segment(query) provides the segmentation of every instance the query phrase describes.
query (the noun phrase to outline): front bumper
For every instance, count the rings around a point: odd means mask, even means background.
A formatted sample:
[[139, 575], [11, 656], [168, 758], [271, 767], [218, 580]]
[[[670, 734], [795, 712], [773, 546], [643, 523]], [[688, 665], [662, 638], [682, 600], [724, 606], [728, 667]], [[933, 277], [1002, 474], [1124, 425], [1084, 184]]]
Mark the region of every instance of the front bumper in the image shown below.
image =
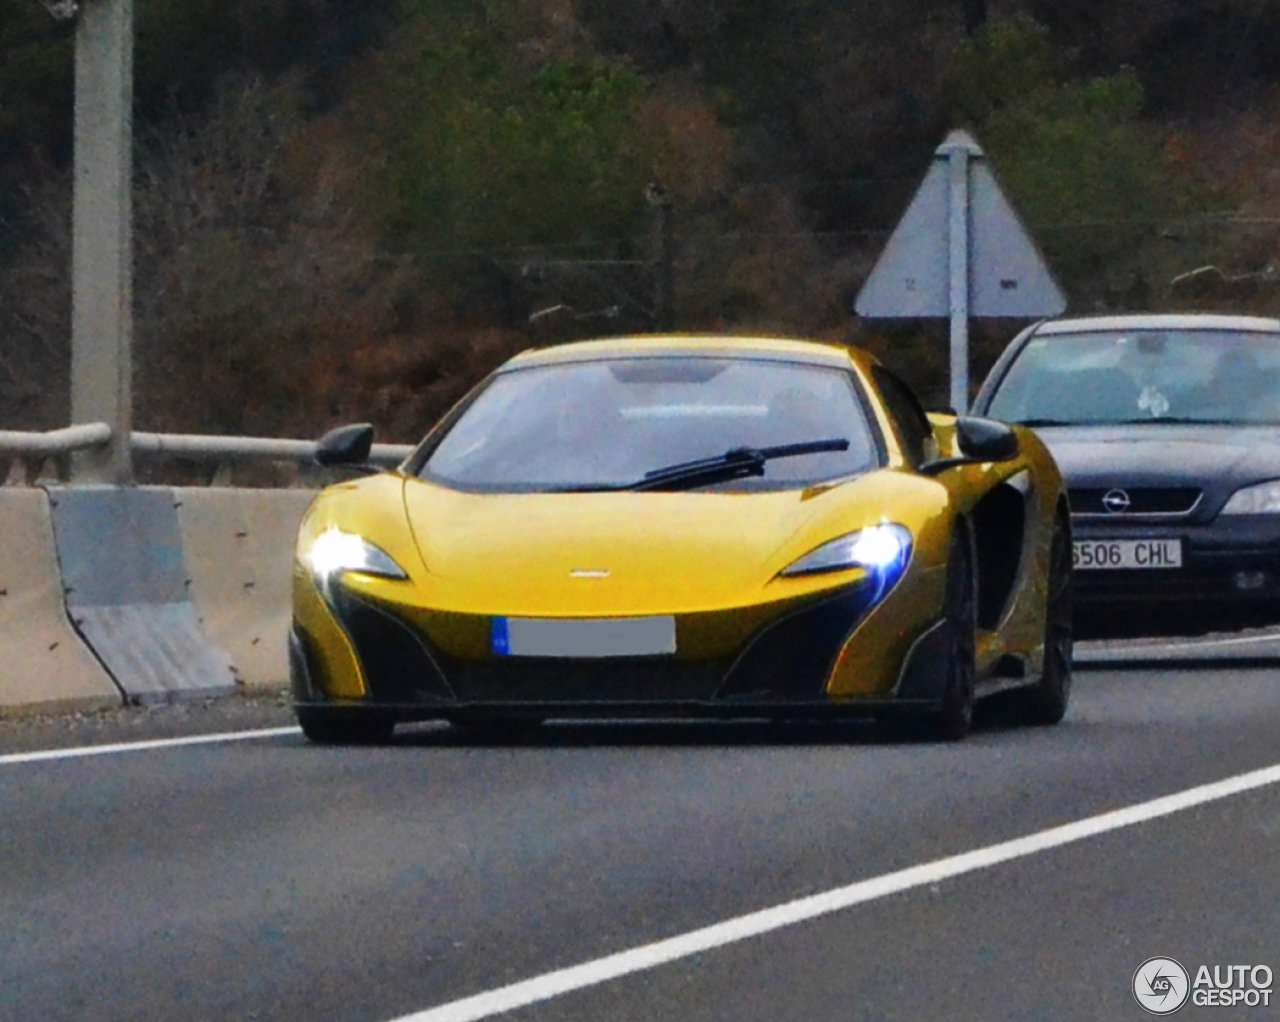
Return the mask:
[[[375, 708], [403, 720], [451, 719], [490, 714], [506, 717], [862, 717], [890, 710], [938, 709], [945, 672], [940, 669], [935, 629], [893, 665], [892, 683], [879, 698], [834, 699], [827, 695], [828, 681], [850, 638], [879, 604], [880, 592], [864, 581], [790, 607], [754, 629], [743, 642], [710, 656], [613, 657], [600, 659], [499, 656], [472, 647], [469, 656], [447, 651], [411, 611], [336, 587], [324, 601], [325, 617], [338, 626], [360, 679], [357, 687], [335, 665], [334, 645], [322, 633], [314, 611], [296, 616], [289, 644], [293, 695], [298, 706]], [[478, 617], [464, 626], [488, 634], [490, 619]]]
[[1206, 523], [1139, 523], [1118, 518], [1108, 519], [1072, 517], [1074, 540], [1181, 539], [1183, 552], [1182, 567], [1167, 569], [1077, 570], [1074, 574], [1073, 599], [1083, 607], [1122, 603], [1263, 604], [1280, 599], [1280, 516], [1220, 516]]

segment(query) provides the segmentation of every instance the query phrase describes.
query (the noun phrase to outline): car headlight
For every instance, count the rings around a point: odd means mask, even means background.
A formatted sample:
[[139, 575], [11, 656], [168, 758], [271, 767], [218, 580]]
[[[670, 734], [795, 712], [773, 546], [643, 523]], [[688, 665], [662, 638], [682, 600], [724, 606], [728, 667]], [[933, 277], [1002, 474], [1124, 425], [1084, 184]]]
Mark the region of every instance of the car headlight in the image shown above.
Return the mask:
[[795, 561], [780, 573], [786, 576], [806, 575], [846, 570], [860, 566], [881, 578], [895, 578], [905, 566], [910, 556], [912, 534], [902, 525], [885, 523], [868, 527], [827, 542]]
[[407, 573], [383, 550], [359, 536], [334, 528], [329, 528], [318, 536], [305, 553], [303, 559], [318, 579], [325, 582], [345, 572], [353, 572], [396, 580], [407, 579]]
[[1226, 515], [1251, 515], [1280, 513], [1280, 479], [1247, 487], [1236, 491], [1231, 497], [1220, 513]]

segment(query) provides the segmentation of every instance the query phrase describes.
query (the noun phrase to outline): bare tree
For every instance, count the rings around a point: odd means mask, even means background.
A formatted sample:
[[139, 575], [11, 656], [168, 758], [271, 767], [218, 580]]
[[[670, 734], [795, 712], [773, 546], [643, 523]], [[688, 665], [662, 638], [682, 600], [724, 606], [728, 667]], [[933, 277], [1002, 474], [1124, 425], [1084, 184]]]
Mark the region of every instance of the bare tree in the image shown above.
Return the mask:
[[47, 429], [66, 425], [69, 419], [70, 343], [71, 175], [37, 159], [19, 187], [21, 212], [7, 231], [18, 239], [0, 275], [0, 428]]
[[298, 431], [334, 412], [330, 384], [350, 374], [347, 363], [365, 335], [387, 330], [395, 293], [405, 280], [404, 266], [381, 255], [360, 199], [368, 162], [347, 133], [301, 114], [298, 94], [288, 83], [270, 86], [253, 79], [224, 82], [210, 110], [197, 120], [176, 115], [144, 142], [136, 187], [138, 382], [138, 420], [165, 429], [259, 432]]

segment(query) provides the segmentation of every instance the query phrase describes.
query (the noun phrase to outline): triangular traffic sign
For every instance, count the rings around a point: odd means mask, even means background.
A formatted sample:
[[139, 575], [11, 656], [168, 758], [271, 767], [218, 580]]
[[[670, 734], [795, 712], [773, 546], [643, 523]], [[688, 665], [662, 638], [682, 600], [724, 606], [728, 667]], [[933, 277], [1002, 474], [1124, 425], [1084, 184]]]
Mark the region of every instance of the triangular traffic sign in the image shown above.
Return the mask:
[[860, 316], [875, 318], [946, 318], [950, 312], [948, 204], [947, 164], [935, 161], [856, 299], [855, 309]]
[[[854, 307], [860, 315], [871, 318], [946, 318], [953, 314], [951, 239], [955, 201], [963, 204], [961, 226], [968, 234], [967, 314], [971, 316], [1033, 318], [1059, 315], [1066, 309], [1066, 300], [1030, 236], [1001, 189], [978, 144], [967, 132], [956, 131], [938, 148], [934, 162], [858, 296]], [[966, 179], [955, 182], [951, 173], [952, 157], [957, 150], [965, 152]]]
[[1068, 303], [1037, 247], [1001, 189], [990, 166], [984, 160], [970, 163], [970, 315], [977, 317], [1038, 318], [1061, 315]]

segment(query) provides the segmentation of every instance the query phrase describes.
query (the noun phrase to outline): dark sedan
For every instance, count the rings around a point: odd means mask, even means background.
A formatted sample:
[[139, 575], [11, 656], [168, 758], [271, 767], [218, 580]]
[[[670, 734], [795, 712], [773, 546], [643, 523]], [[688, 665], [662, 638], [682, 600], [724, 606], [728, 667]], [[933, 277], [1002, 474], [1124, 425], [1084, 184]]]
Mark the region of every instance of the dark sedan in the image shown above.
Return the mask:
[[1128, 612], [1193, 608], [1195, 621], [1226, 617], [1239, 624], [1280, 617], [1280, 560], [1280, 320], [1209, 315], [1141, 315], [1060, 320], [1037, 324], [1015, 339], [995, 365], [975, 401], [975, 414], [1034, 426], [1055, 457], [1068, 485], [1072, 516], [1077, 603], [1087, 619], [1124, 623]]

